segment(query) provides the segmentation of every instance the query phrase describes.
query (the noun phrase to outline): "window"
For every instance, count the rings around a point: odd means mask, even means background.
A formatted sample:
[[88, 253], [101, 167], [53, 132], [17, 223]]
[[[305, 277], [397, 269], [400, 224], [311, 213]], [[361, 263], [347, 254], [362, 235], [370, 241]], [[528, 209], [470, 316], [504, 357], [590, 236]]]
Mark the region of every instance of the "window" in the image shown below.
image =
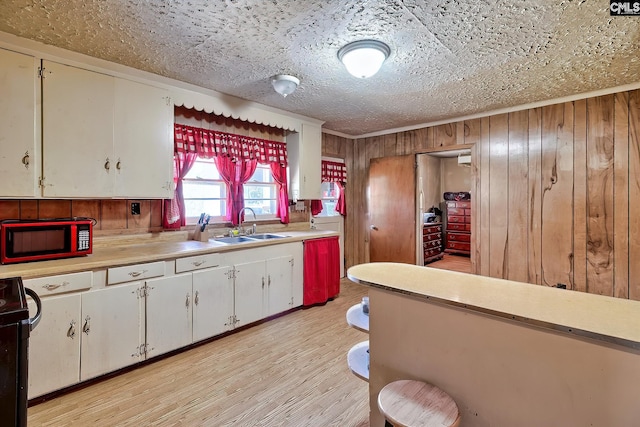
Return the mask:
[[321, 197], [323, 209], [317, 216], [333, 216], [340, 215], [335, 209], [338, 199], [340, 192], [340, 190], [337, 184], [333, 182], [323, 182], [321, 185]]
[[[196, 224], [200, 215], [203, 211], [211, 216], [210, 222], [225, 222], [227, 192], [225, 183], [220, 176], [217, 170], [214, 159], [202, 159], [198, 158], [183, 181], [183, 191], [187, 224]], [[269, 165], [258, 164], [255, 173], [244, 186], [245, 207], [252, 208], [255, 212], [258, 219], [269, 219], [276, 218], [276, 209], [277, 189], [271, 173]], [[249, 211], [249, 218], [253, 218]]]

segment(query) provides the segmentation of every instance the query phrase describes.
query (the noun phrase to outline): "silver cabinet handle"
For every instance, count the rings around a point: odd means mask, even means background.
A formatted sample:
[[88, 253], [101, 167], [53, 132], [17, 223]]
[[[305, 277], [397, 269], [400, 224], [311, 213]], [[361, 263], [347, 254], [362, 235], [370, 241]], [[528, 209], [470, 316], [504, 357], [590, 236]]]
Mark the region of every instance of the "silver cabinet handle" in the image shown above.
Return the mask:
[[119, 158], [116, 164], [116, 168], [118, 171], [121, 170], [121, 161]]
[[268, 278], [268, 285], [270, 288], [271, 282], [271, 278], [269, 273]]
[[378, 228], [378, 227], [374, 225], [370, 225], [370, 229], [372, 230], [376, 230], [377, 232]]
[[86, 316], [84, 325], [83, 326], [83, 332], [87, 335], [89, 334], [90, 330], [90, 316]]
[[106, 160], [104, 166], [105, 170], [109, 171], [110, 169], [110, 162], [109, 158], [106, 158]]
[[131, 277], [137, 277], [147, 272], [149, 270], [143, 270], [141, 271], [135, 271], [128, 273]]
[[196, 261], [192, 262], [192, 266], [193, 265], [196, 267], [203, 265], [206, 262], [203, 260], [198, 260], [200, 261]]
[[262, 287], [264, 290], [265, 283], [265, 279], [266, 278], [262, 277]]
[[76, 322], [73, 319], [70, 323], [70, 326], [67, 332], [67, 336], [72, 339], [74, 339], [76, 334], [75, 327]]
[[41, 287], [48, 291], [52, 291], [65, 286], [69, 285], [69, 282], [65, 281], [60, 284], [46, 284]]
[[196, 291], [195, 294], [194, 301], [194, 305], [196, 305], [196, 307], [199, 303], [199, 291]]
[[29, 153], [30, 152], [26, 151], [24, 156], [22, 159], [22, 163], [27, 170], [29, 167], [30, 158]]
[[190, 294], [187, 294], [186, 297], [186, 302], [185, 304], [188, 309], [190, 306]]

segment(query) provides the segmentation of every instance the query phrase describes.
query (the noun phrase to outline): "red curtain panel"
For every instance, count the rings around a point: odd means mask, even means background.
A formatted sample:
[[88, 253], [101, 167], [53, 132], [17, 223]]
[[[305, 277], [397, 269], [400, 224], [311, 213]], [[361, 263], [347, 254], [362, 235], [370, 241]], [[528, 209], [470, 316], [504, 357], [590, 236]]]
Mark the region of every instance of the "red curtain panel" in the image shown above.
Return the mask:
[[340, 291], [340, 252], [338, 235], [332, 237], [308, 240], [304, 242], [304, 282], [303, 305], [307, 306], [326, 302], [330, 299], [336, 297]]

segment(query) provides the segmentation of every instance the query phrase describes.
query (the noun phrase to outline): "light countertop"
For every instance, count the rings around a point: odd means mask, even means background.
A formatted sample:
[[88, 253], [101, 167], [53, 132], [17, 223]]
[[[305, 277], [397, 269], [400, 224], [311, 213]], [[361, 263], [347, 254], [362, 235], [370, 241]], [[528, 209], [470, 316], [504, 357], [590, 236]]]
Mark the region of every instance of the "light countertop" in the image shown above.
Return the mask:
[[530, 284], [407, 264], [389, 263], [370, 263], [355, 266], [348, 269], [347, 275], [352, 281], [373, 287], [403, 294], [430, 302], [449, 305], [521, 322], [531, 325], [604, 341], [640, 350], [640, 301], [636, 301]]
[[160, 239], [146, 239], [140, 238], [140, 243], [135, 245], [136, 237], [132, 238], [133, 243], [124, 245], [94, 245], [93, 253], [87, 256], [53, 260], [5, 265], [0, 266], [0, 278], [15, 277], [30, 278], [92, 270], [116, 266], [158, 261], [211, 253], [233, 251], [278, 244], [297, 242], [313, 239], [340, 235], [336, 232], [320, 230], [311, 230], [307, 231], [280, 231], [275, 233], [286, 237], [264, 241], [246, 242], [230, 245], [217, 242], [213, 239], [206, 242], [202, 242], [191, 240], [173, 241]]

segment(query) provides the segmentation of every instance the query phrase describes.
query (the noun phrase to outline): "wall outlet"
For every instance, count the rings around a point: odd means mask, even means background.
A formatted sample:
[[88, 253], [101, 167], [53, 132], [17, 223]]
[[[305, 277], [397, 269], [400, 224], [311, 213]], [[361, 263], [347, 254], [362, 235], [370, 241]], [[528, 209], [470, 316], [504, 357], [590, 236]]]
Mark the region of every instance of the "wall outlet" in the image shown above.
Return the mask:
[[132, 202], [131, 205], [131, 215], [141, 215], [140, 204], [139, 202]]

